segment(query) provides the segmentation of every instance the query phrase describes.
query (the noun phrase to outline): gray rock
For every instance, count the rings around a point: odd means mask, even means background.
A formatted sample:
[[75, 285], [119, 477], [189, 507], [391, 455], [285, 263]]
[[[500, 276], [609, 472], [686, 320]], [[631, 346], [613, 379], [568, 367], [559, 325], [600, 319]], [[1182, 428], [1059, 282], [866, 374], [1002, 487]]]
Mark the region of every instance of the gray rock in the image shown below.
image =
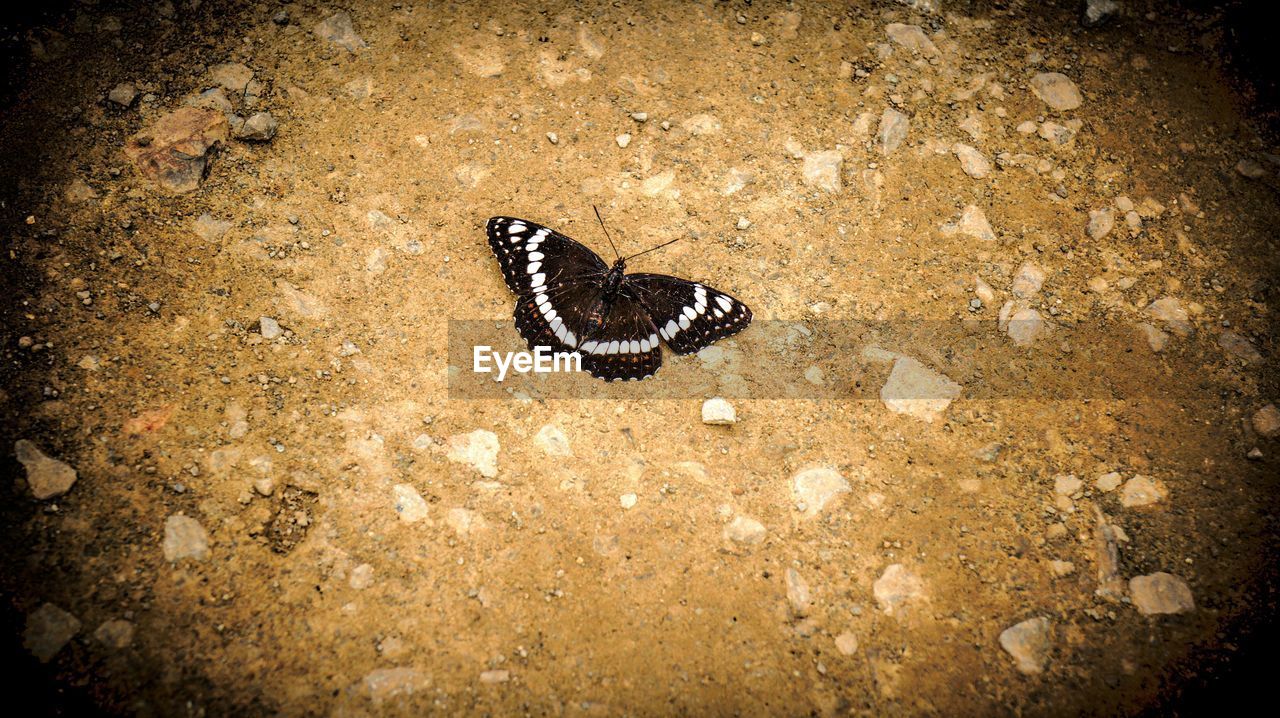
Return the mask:
[[416, 692], [426, 690], [430, 685], [430, 678], [411, 668], [405, 667], [396, 667], [373, 670], [362, 679], [363, 686], [374, 706], [378, 707], [391, 699], [403, 696], [411, 696]]
[[274, 340], [282, 336], [283, 331], [278, 322], [273, 318], [265, 316], [261, 316], [259, 320], [259, 330], [262, 337], [267, 340]]
[[1245, 158], [1240, 160], [1235, 166], [1235, 170], [1242, 176], [1251, 179], [1259, 179], [1267, 175], [1267, 170], [1257, 161], [1249, 158]]
[[985, 178], [991, 171], [991, 162], [978, 150], [968, 145], [961, 143], [955, 143], [951, 149], [959, 161], [964, 172], [971, 177], [977, 179]]
[[120, 83], [111, 90], [108, 95], [108, 100], [117, 105], [126, 108], [132, 105], [139, 93], [136, 88], [132, 83]]
[[740, 515], [734, 518], [725, 528], [723, 534], [725, 538], [735, 543], [747, 545], [756, 545], [762, 543], [767, 535], [767, 531], [763, 524], [751, 517]]
[[1173, 297], [1165, 296], [1154, 301], [1144, 310], [1146, 314], [1165, 323], [1172, 332], [1180, 336], [1186, 336], [1191, 332], [1192, 328], [1187, 311], [1179, 300]]
[[77, 471], [67, 463], [46, 455], [33, 443], [25, 439], [15, 442], [15, 453], [18, 460], [24, 467], [31, 492], [36, 499], [43, 500], [60, 496], [68, 492], [77, 480]]
[[957, 233], [972, 237], [981, 241], [990, 242], [996, 241], [997, 237], [981, 208], [971, 204], [965, 207], [958, 221], [942, 225], [940, 229], [944, 235], [953, 235]]
[[24, 635], [23, 646], [42, 663], [47, 663], [80, 631], [82, 624], [74, 615], [51, 603], [45, 603], [28, 616]]
[[1045, 271], [1033, 262], [1027, 261], [1021, 265], [1012, 282], [1011, 289], [1014, 296], [1023, 299], [1028, 299], [1036, 295], [1041, 289], [1046, 278]]
[[892, 23], [886, 26], [886, 33], [892, 41], [910, 51], [919, 53], [928, 56], [935, 56], [939, 54], [938, 49], [928, 37], [920, 26], [897, 23]]
[[1084, 6], [1082, 10], [1080, 22], [1085, 27], [1091, 28], [1103, 25], [1120, 12], [1120, 3], [1115, 0], [1085, 0]]
[[204, 213], [199, 216], [193, 224], [193, 232], [202, 239], [210, 242], [219, 240], [232, 227], [232, 222], [223, 220], [216, 219], [208, 213]]
[[209, 71], [215, 83], [226, 90], [239, 94], [243, 94], [248, 84], [254, 75], [254, 70], [241, 63], [224, 63], [210, 66]]
[[208, 534], [202, 525], [194, 519], [180, 514], [168, 516], [165, 523], [165, 533], [163, 543], [163, 552], [166, 560], [172, 562], [187, 558], [198, 560], [205, 560], [210, 553]]
[[1004, 331], [1016, 345], [1022, 347], [1031, 346], [1046, 328], [1046, 323], [1038, 310], [1025, 306], [1019, 306], [1014, 302], [1009, 314]]
[[1100, 240], [1109, 234], [1112, 230], [1114, 226], [1115, 220], [1113, 211], [1109, 208], [1105, 208], [1097, 210], [1091, 210], [1086, 228], [1088, 236], [1095, 240]]
[[1017, 670], [1025, 674], [1040, 674], [1046, 667], [1051, 649], [1049, 620], [1042, 616], [1024, 621], [1004, 630], [999, 637], [1000, 646], [1014, 659]]
[[1158, 572], [1152, 574], [1134, 577], [1129, 582], [1130, 593], [1133, 604], [1143, 615], [1176, 614], [1188, 612], [1196, 608], [1191, 590], [1183, 579], [1175, 575], [1163, 572]]
[[1151, 505], [1167, 499], [1167, 491], [1162, 482], [1144, 475], [1136, 475], [1124, 483], [1121, 492], [1121, 502], [1124, 507], [1131, 508]]
[[803, 511], [806, 518], [814, 518], [844, 494], [851, 492], [850, 483], [839, 473], [826, 467], [813, 467], [801, 471], [794, 475], [792, 482], [793, 496], [798, 505], [804, 505]]
[[401, 521], [412, 524], [427, 518], [429, 511], [428, 505], [416, 488], [408, 484], [397, 484], [392, 487], [394, 502], [394, 507]]
[[873, 584], [873, 594], [885, 614], [892, 615], [910, 603], [924, 597], [924, 584], [920, 578], [900, 564], [890, 564]]
[[1252, 424], [1255, 431], [1264, 438], [1273, 438], [1280, 435], [1280, 411], [1275, 404], [1268, 404], [1255, 412], [1252, 418]]
[[351, 16], [346, 12], [337, 12], [316, 25], [314, 31], [320, 37], [336, 44], [351, 52], [368, 47], [367, 43], [357, 34], [353, 26]]
[[896, 413], [905, 414], [930, 423], [948, 407], [961, 393], [961, 386], [942, 374], [932, 371], [914, 358], [902, 356], [896, 358], [889, 377], [880, 392], [880, 398], [886, 407]]
[[239, 139], [248, 141], [261, 142], [271, 141], [277, 133], [278, 123], [270, 113], [260, 112], [252, 115], [247, 119], [234, 132], [234, 136]]
[[896, 150], [907, 137], [910, 125], [909, 118], [904, 113], [892, 108], [886, 108], [881, 116], [877, 137], [882, 155], [888, 156]]
[[1252, 364], [1261, 362], [1263, 357], [1248, 339], [1232, 331], [1223, 331], [1218, 338], [1218, 344], [1230, 354], [1247, 363]]
[[792, 612], [795, 616], [806, 616], [812, 603], [812, 596], [810, 588], [807, 582], [795, 568], [789, 567], [784, 574], [784, 580], [787, 598]]
[[833, 193], [841, 192], [842, 186], [841, 173], [843, 157], [837, 149], [817, 152], [809, 153], [804, 156], [803, 167], [803, 181], [805, 185]]
[[1063, 74], [1054, 72], [1036, 74], [1029, 83], [1033, 93], [1050, 107], [1056, 110], [1063, 111], [1077, 109], [1082, 103], [1082, 96], [1078, 88], [1072, 80]]
[[106, 647], [114, 649], [122, 649], [131, 645], [135, 631], [134, 624], [129, 621], [120, 619], [103, 622], [94, 633], [95, 638]]

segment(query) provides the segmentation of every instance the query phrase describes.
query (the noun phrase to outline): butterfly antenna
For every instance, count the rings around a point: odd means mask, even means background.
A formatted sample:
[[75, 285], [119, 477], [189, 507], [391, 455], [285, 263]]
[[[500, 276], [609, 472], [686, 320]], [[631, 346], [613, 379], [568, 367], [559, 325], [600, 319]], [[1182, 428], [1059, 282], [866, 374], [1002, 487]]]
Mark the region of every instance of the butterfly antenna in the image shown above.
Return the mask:
[[616, 256], [614, 257], [621, 258], [621, 256], [618, 252], [609, 234], [597, 207], [593, 204], [593, 209], [602, 228]]
[[658, 250], [676, 242], [684, 237], [677, 237], [677, 238], [631, 256], [625, 258], [624, 261], [626, 261], [645, 254]]

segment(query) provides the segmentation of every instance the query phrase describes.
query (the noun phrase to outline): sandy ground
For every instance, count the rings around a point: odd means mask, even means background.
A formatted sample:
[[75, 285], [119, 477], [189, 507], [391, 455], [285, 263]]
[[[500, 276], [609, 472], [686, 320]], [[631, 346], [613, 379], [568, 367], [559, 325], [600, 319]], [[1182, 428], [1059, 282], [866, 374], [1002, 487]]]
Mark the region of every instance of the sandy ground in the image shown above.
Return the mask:
[[[1258, 666], [1274, 610], [1276, 399], [1274, 320], [1278, 160], [1249, 89], [1220, 62], [1232, 33], [1222, 14], [1134, 1], [1102, 28], [1081, 28], [1075, 3], [827, 3], [331, 4], [80, 3], [7, 30], [12, 65], [0, 133], [6, 297], [3, 301], [4, 550], [1, 579], [11, 681], [53, 714], [225, 715], [528, 714], [1050, 714], [1159, 712], [1224, 691], [1216, 678]], [[668, 360], [655, 378], [620, 388], [575, 375], [474, 394], [460, 326], [481, 327], [513, 349], [512, 303], [482, 233], [491, 214], [522, 216], [560, 229], [606, 254], [590, 205], [599, 205], [624, 252], [683, 237], [632, 267], [704, 280], [749, 302], [757, 324], [708, 353]], [[169, 193], [131, 159], [165, 144], [160, 119], [190, 105], [211, 108], [206, 174], [193, 191]], [[737, 423], [703, 424], [703, 399], [729, 397]], [[239, 120], [267, 111], [278, 129], [246, 140]], [[207, 150], [187, 141], [179, 165]]]

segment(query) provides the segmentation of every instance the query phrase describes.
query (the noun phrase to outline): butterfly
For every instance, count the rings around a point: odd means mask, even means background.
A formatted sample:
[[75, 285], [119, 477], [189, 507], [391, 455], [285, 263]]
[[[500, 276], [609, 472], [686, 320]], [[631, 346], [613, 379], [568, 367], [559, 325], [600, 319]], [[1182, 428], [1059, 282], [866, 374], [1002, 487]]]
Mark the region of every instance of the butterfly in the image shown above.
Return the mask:
[[690, 354], [746, 328], [752, 319], [752, 311], [736, 298], [700, 283], [661, 274], [625, 274], [626, 261], [667, 245], [663, 244], [627, 258], [619, 256], [611, 267], [590, 248], [552, 229], [524, 219], [500, 216], [489, 219], [486, 228], [489, 243], [510, 290], [516, 295], [515, 325], [531, 350], [542, 345], [555, 351], [577, 353], [586, 372], [606, 380], [639, 380], [653, 375], [662, 364], [660, 339], [678, 354]]

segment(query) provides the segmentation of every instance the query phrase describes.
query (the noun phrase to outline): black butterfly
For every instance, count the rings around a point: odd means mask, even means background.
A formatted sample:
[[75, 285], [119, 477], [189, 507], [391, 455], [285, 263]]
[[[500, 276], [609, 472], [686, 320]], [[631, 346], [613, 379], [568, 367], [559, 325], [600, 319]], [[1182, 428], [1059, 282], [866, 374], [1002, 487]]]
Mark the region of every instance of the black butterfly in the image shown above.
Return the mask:
[[581, 358], [583, 368], [596, 378], [639, 380], [655, 374], [662, 361], [659, 337], [677, 354], [690, 354], [747, 327], [753, 315], [746, 305], [728, 295], [701, 284], [659, 274], [624, 274], [626, 258], [619, 257], [611, 268], [595, 252], [567, 236], [530, 221], [508, 217], [492, 217], [487, 224], [488, 240], [509, 287], [518, 299], [514, 316], [517, 329], [530, 347], [549, 346], [553, 351], [576, 352]]

